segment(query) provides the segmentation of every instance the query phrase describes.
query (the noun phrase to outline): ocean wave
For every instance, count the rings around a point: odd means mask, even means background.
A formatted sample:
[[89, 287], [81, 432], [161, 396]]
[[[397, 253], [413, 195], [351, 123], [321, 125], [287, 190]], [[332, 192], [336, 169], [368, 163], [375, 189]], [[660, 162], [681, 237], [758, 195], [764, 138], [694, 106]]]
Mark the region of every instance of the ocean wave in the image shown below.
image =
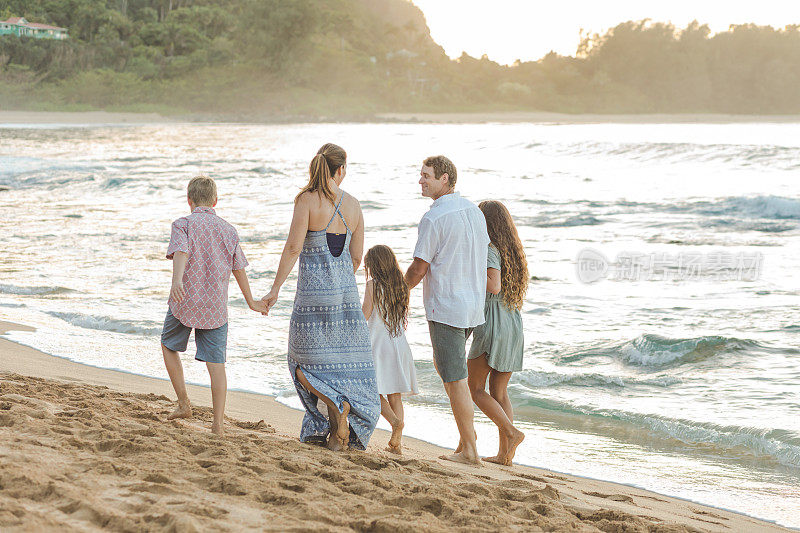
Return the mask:
[[579, 373], [571, 374], [556, 372], [529, 370], [515, 373], [512, 379], [512, 383], [518, 383], [531, 388], [544, 388], [562, 386], [589, 387], [598, 388], [620, 388], [640, 386], [666, 388], [682, 382], [679, 378], [672, 376], [658, 376], [644, 379], [638, 378], [617, 376], [594, 373]]
[[773, 170], [795, 170], [800, 168], [800, 147], [792, 147], [772, 145], [740, 144], [712, 144], [653, 142], [633, 142], [621, 143], [599, 142], [575, 142], [563, 144], [545, 143], [530, 143], [524, 148], [543, 153], [550, 153], [557, 156], [586, 157], [592, 158], [609, 156], [642, 162], [701, 163], [717, 163], [749, 169], [763, 167]]
[[566, 215], [559, 213], [545, 213], [541, 215], [533, 217], [517, 217], [517, 224], [523, 226], [543, 228], [575, 227], [580, 226], [591, 226], [603, 224], [603, 221], [590, 214], [584, 213], [580, 214]]
[[61, 294], [71, 292], [73, 291], [67, 288], [56, 286], [19, 286], [4, 284], [0, 284], [0, 293], [6, 294], [23, 295], [33, 295], [33, 296]]
[[693, 338], [671, 338], [653, 334], [642, 334], [634, 339], [620, 343], [602, 344], [562, 356], [561, 361], [565, 363], [575, 363], [591, 357], [613, 358], [631, 366], [648, 367], [661, 367], [695, 362], [719, 355], [733, 353], [763, 347], [755, 341], [721, 336], [704, 336]]
[[80, 328], [114, 332], [119, 333], [149, 336], [160, 335], [162, 327], [159, 323], [151, 321], [129, 321], [116, 319], [108, 317], [88, 315], [79, 313], [69, 312], [48, 312], [48, 314]]
[[[778, 428], [761, 428], [738, 425], [725, 425], [664, 416], [650, 413], [639, 413], [618, 409], [608, 409], [539, 397], [529, 396], [521, 400], [516, 399], [515, 404], [520, 406], [515, 410], [518, 415], [525, 416], [525, 407], [537, 408], [558, 413], [560, 421], [565, 422], [563, 415], [572, 415], [578, 418], [575, 422], [584, 431], [591, 428], [592, 421], [598, 422], [596, 431], [617, 437], [621, 434], [628, 440], [633, 439], [649, 442], [655, 437], [665, 440], [673, 439], [689, 445], [702, 447], [703, 453], [712, 452], [729, 458], [732, 454], [747, 455], [759, 459], [767, 458], [789, 467], [800, 468], [800, 433]], [[637, 437], [630, 429], [644, 432]], [[615, 429], [614, 423], [621, 425]]]
[[0, 184], [17, 188], [54, 184], [61, 185], [72, 182], [87, 179], [86, 173], [94, 172], [106, 168], [101, 166], [78, 161], [74, 162], [66, 162], [40, 158], [26, 157], [14, 157], [0, 156]]

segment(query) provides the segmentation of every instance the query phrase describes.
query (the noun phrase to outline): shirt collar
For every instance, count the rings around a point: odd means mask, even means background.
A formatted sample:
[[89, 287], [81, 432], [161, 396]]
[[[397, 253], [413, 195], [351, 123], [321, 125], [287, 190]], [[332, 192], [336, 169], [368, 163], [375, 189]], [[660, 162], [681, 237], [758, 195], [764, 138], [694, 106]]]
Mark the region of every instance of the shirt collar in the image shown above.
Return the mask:
[[192, 212], [192, 214], [199, 213], [208, 213], [215, 214], [215, 212], [213, 208], [208, 206], [196, 206]]
[[446, 194], [440, 197], [432, 203], [432, 207], [438, 206], [450, 201], [460, 198], [460, 193], [456, 192]]

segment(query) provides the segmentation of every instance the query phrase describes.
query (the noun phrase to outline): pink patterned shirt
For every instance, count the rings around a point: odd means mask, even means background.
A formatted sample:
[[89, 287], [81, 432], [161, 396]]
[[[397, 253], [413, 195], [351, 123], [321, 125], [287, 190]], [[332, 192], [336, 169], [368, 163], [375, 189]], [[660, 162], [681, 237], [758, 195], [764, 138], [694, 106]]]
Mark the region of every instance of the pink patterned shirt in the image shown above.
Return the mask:
[[234, 227], [216, 215], [214, 208], [199, 206], [194, 209], [191, 215], [177, 219], [172, 225], [170, 242], [167, 251], [166, 259], [172, 259], [175, 252], [186, 252], [188, 256], [183, 281], [186, 297], [180, 304], [169, 298], [169, 306], [174, 317], [187, 327], [203, 329], [215, 329], [227, 323], [227, 310], [228, 288], [231, 272], [245, 268], [248, 263], [240, 246], [238, 235]]

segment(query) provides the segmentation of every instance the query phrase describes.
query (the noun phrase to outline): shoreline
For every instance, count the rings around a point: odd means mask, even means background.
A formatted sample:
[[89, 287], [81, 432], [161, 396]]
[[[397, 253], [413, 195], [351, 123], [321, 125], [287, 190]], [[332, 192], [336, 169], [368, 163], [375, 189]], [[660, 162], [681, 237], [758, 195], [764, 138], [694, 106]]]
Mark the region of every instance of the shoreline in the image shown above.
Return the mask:
[[242, 122], [238, 120], [227, 120], [224, 115], [217, 118], [199, 118], [195, 115], [169, 117], [155, 113], [113, 112], [99, 111], [65, 112], [17, 111], [0, 110], [0, 125], [58, 125], [169, 124], [186, 123], [209, 124], [227, 123], [258, 124], [299, 124], [312, 122], [331, 123], [437, 123], [441, 124], [526, 123], [562, 125], [567, 124], [602, 124], [606, 123], [629, 124], [722, 124], [745, 123], [800, 123], [800, 115], [739, 115], [702, 113], [652, 114], [576, 114], [530, 111], [488, 112], [452, 112], [434, 113], [426, 112], [380, 113], [358, 118], [348, 118], [296, 116], [277, 117], [273, 120]]
[[[555, 472], [543, 468], [526, 466], [502, 467], [488, 464], [480, 468], [451, 464], [435, 458], [448, 450], [424, 441], [405, 437], [403, 459], [422, 461], [466, 475], [478, 475], [497, 482], [509, 482], [520, 478], [546, 481], [554, 487], [562, 503], [589, 512], [604, 509], [711, 531], [795, 531], [767, 521], [739, 513], [665, 495], [623, 484]], [[14, 375], [25, 375], [76, 385], [99, 386], [126, 393], [160, 395], [173, 398], [174, 394], [169, 380], [95, 367], [71, 361], [65, 358], [50, 355], [0, 337], [0, 383]], [[280, 403], [273, 397], [255, 393], [229, 390], [225, 415], [255, 426], [261, 420], [273, 427], [279, 437], [298, 444], [297, 433], [303, 413]], [[372, 457], [393, 457], [381, 451], [390, 433], [377, 429], [367, 451], [358, 453]], [[187, 385], [190, 397], [196, 406], [207, 408], [210, 404], [210, 394], [206, 386]], [[0, 320], [0, 336], [13, 329], [34, 332], [32, 328]]]

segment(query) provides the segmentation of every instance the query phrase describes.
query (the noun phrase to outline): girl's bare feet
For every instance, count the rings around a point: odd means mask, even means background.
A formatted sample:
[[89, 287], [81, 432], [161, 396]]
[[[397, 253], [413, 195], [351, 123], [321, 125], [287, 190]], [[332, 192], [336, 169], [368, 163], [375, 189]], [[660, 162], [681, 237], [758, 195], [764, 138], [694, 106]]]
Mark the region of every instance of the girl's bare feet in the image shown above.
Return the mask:
[[218, 424], [214, 423], [211, 428], [211, 432], [216, 435], [220, 437], [225, 437], [224, 426], [223, 424]]
[[511, 466], [513, 458], [515, 454], [516, 450], [519, 445], [523, 441], [525, 437], [524, 433], [514, 428], [512, 436], [509, 436], [507, 441], [508, 447], [506, 452], [503, 458], [504, 460], [503, 464], [507, 466]]
[[178, 406], [174, 411], [167, 416], [167, 420], [172, 420], [180, 418], [192, 418], [192, 410], [191, 405], [188, 400], [184, 402], [179, 401]]
[[398, 419], [395, 424], [392, 425], [392, 434], [387, 445], [393, 450], [388, 450], [394, 453], [400, 453], [402, 433], [404, 426], [404, 422]]

